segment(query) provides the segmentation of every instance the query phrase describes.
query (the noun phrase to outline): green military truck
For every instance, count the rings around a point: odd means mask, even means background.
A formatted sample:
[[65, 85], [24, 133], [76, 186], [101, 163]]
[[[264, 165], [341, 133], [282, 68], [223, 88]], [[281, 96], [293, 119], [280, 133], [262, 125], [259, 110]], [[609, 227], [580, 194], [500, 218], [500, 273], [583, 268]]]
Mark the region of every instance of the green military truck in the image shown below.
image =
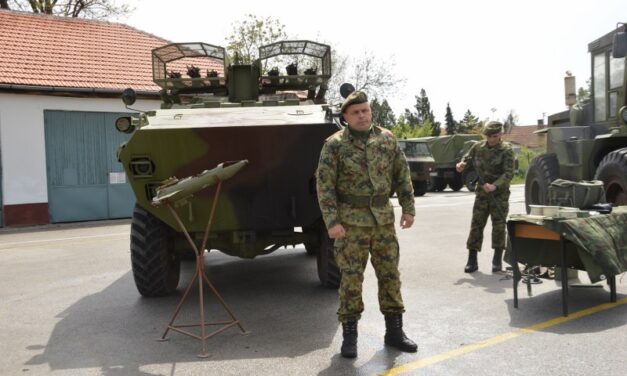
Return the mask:
[[[175, 217], [166, 207], [155, 205], [160, 191], [171, 181], [188, 181], [223, 162], [248, 160], [248, 165], [225, 183], [216, 204], [216, 214], [208, 238], [207, 250], [217, 250], [236, 257], [251, 259], [290, 245], [304, 244], [309, 254], [317, 255], [318, 274], [323, 286], [338, 287], [340, 276], [333, 254], [332, 243], [328, 237], [317, 201], [314, 176], [322, 146], [326, 138], [341, 128], [338, 112], [325, 103], [325, 94], [331, 74], [331, 47], [316, 42], [299, 40], [278, 42], [259, 48], [259, 58], [252, 64], [231, 64], [224, 48], [203, 43], [174, 43], [152, 50], [154, 82], [163, 89], [161, 109], [141, 113], [139, 118], [122, 117], [115, 123], [118, 130], [132, 134], [129, 140], [120, 146], [118, 155], [137, 200], [132, 219], [130, 246], [133, 276], [139, 293], [148, 297], [171, 294], [179, 284], [180, 260], [190, 248]], [[212, 189], [204, 189], [175, 204], [176, 212], [198, 245], [202, 240], [214, 199]], [[264, 68], [268, 59], [281, 57], [290, 60], [299, 54], [314, 62], [317, 68], [277, 75]], [[135, 94], [129, 89], [124, 102], [131, 105]], [[222, 72], [213, 68], [222, 63]]]
[[627, 36], [624, 23], [619, 23], [617, 29], [588, 44], [588, 50], [591, 55], [591, 94], [589, 100], [577, 102], [576, 95], [575, 77], [568, 74], [565, 79], [566, 101], [569, 110], [549, 116], [548, 127], [541, 131], [547, 134], [547, 152], [533, 159], [526, 174], [525, 185], [525, 202], [529, 213], [529, 205], [549, 205], [548, 191], [551, 182], [558, 178], [574, 181], [589, 180], [603, 180], [607, 201], [620, 205], [627, 205], [627, 109], [625, 57], [627, 49]]
[[448, 185], [454, 191], [459, 191], [465, 184], [470, 191], [475, 191], [477, 177], [474, 170], [469, 169], [462, 174], [458, 173], [455, 168], [456, 163], [460, 161], [462, 156], [467, 152], [474, 143], [482, 139], [481, 135], [475, 134], [457, 134], [435, 137], [424, 137], [413, 139], [417, 142], [428, 145], [435, 162], [435, 166], [430, 173], [430, 180], [429, 191], [443, 191]]
[[435, 162], [430, 150], [428, 143], [421, 142], [415, 139], [403, 139], [398, 141], [399, 144], [406, 157], [410, 172], [415, 196], [423, 196], [428, 190], [431, 184], [430, 173], [435, 169]]

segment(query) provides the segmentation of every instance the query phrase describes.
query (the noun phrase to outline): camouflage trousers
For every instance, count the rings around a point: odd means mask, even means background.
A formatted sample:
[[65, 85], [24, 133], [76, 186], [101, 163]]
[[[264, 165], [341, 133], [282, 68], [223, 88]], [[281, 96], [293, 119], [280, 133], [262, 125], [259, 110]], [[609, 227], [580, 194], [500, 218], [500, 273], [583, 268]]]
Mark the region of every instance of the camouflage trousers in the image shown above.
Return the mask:
[[337, 313], [339, 321], [343, 322], [359, 320], [364, 309], [362, 298], [362, 285], [369, 255], [378, 281], [378, 297], [380, 310], [383, 314], [404, 313], [404, 307], [400, 291], [401, 285], [398, 267], [399, 259], [399, 248], [393, 223], [389, 225], [368, 227], [345, 226], [346, 236], [335, 241], [335, 252], [337, 264], [341, 272], [341, 280], [339, 289], [340, 305]]
[[[489, 215], [492, 221], [492, 248], [497, 249], [504, 249], [506, 242], [506, 220], [509, 208], [509, 199], [510, 193], [508, 189], [507, 191], [490, 193], [495, 197], [493, 201], [487, 194], [481, 193], [477, 193], [475, 199], [471, 224], [471, 228], [467, 242], [467, 249], [481, 251], [483, 240], [483, 233]], [[481, 189], [478, 185], [477, 190]]]

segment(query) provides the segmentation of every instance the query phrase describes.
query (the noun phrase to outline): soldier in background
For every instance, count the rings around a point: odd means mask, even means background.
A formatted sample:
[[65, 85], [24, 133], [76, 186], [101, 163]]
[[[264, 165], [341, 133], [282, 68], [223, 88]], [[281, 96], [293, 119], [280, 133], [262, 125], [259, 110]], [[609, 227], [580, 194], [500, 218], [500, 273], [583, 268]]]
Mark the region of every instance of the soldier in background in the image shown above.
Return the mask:
[[397, 187], [398, 200], [403, 209], [400, 224], [402, 228], [412, 227], [415, 213], [413, 190], [408, 167], [405, 157], [392, 133], [385, 129], [372, 125], [372, 115], [366, 94], [357, 90], [348, 96], [341, 107], [341, 112], [348, 126], [328, 138], [322, 149], [317, 174], [317, 191], [320, 208], [331, 239], [335, 239], [335, 250], [336, 260], [341, 273], [341, 280], [339, 289], [340, 305], [337, 314], [343, 328], [343, 340], [341, 351], [343, 357], [353, 358], [357, 356], [357, 323], [364, 309], [362, 298], [363, 277], [369, 255], [377, 277], [379, 306], [385, 317], [386, 326], [385, 343], [405, 352], [417, 352], [417, 345], [406, 336], [402, 328], [402, 316], [404, 309], [400, 288], [399, 249], [395, 232], [393, 208], [388, 198], [393, 186]]
[[505, 246], [505, 234], [506, 220], [509, 208], [510, 184], [513, 176], [514, 164], [514, 155], [510, 144], [501, 141], [503, 127], [502, 123], [495, 121], [490, 121], [484, 127], [482, 132], [487, 139], [473, 146], [456, 166], [457, 171], [461, 173], [465, 169], [468, 160], [472, 160], [479, 175], [483, 180], [482, 185], [477, 187], [469, 236], [467, 242], [467, 248], [469, 252], [468, 261], [464, 271], [469, 274], [478, 270], [477, 254], [481, 249], [483, 238], [483, 232], [489, 215], [492, 221], [492, 245], [494, 252], [492, 263], [492, 272], [501, 271], [503, 250]]

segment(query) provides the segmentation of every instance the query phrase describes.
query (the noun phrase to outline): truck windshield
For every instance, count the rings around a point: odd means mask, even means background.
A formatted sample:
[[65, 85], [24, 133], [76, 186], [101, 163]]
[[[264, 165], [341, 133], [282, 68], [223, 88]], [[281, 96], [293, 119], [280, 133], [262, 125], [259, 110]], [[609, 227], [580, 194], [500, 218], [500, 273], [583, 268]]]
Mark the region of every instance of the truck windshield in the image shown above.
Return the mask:
[[400, 144], [403, 151], [407, 157], [411, 157], [428, 156], [431, 154], [429, 149], [428, 144], [424, 143], [408, 142], [401, 142]]

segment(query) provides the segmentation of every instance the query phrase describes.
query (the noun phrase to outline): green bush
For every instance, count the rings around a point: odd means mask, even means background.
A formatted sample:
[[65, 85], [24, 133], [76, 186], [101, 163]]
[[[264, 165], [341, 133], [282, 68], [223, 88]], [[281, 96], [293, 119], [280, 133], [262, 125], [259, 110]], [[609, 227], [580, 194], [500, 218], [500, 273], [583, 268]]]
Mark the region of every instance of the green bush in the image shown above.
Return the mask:
[[516, 152], [515, 156], [518, 162], [518, 168], [514, 172], [514, 176], [511, 184], [523, 184], [525, 180], [526, 173], [529, 167], [530, 162], [535, 156], [539, 155], [542, 151], [528, 148], [523, 145], [520, 150]]

